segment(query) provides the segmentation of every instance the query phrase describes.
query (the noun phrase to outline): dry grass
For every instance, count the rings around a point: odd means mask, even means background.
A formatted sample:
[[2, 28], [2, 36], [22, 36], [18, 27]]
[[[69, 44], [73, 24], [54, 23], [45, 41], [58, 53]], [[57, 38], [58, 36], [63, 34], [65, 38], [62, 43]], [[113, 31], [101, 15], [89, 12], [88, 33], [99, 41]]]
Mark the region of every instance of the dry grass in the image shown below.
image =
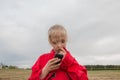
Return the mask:
[[18, 69], [11, 69], [7, 70], [0, 70], [0, 80], [27, 80], [27, 79], [29, 76], [31, 71], [30, 70], [26, 70], [20, 69], [22, 70]]
[[102, 70], [98, 71], [90, 71], [88, 72], [89, 80], [120, 80], [120, 70]]
[[[88, 74], [89, 80], [120, 80], [120, 70], [103, 70], [99, 71], [88, 71]], [[0, 70], [0, 80], [27, 80], [29, 76], [31, 71], [29, 70], [25, 70], [21, 69], [23, 70], [16, 69], [12, 69], [10, 70]]]

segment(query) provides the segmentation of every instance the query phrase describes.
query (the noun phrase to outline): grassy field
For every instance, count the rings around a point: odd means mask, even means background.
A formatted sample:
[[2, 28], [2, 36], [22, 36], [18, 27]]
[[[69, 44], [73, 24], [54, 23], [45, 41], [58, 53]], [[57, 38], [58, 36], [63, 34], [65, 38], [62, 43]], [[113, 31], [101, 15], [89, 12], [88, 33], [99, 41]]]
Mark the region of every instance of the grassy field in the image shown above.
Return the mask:
[[88, 71], [89, 80], [120, 80], [120, 70], [101, 70], [99, 71]]
[[[103, 70], [99, 71], [88, 71], [88, 74], [89, 80], [120, 80], [120, 70]], [[29, 76], [31, 71], [29, 70], [22, 70], [16, 69], [12, 69], [10, 70], [0, 70], [0, 80], [27, 80]]]
[[27, 79], [29, 76], [31, 71], [30, 70], [26, 70], [20, 69], [22, 70], [18, 69], [10, 69], [6, 70], [8, 69], [2, 69], [4, 70], [0, 70], [0, 80], [27, 80]]

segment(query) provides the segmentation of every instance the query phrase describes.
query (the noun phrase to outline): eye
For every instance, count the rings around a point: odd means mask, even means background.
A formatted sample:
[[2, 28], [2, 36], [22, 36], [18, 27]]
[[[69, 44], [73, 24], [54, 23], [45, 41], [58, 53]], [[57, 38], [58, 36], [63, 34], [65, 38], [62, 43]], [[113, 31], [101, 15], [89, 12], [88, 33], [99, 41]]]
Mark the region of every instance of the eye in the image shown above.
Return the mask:
[[62, 43], [65, 43], [65, 40], [61, 40]]
[[52, 44], [56, 44], [56, 42], [52, 42]]

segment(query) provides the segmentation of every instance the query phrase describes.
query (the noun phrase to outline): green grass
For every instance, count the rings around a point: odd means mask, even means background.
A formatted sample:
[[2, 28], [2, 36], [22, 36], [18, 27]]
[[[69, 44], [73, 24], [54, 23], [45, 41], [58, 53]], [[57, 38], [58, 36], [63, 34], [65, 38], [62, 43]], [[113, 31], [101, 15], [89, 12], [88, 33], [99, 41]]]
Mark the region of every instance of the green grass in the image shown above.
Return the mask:
[[[2, 69], [4, 70], [0, 70], [0, 80], [28, 80], [29, 75], [30, 77], [31, 70], [16, 69]], [[120, 70], [97, 70], [99, 71], [95, 70], [97, 71], [88, 71], [88, 74], [89, 80], [120, 80]]]

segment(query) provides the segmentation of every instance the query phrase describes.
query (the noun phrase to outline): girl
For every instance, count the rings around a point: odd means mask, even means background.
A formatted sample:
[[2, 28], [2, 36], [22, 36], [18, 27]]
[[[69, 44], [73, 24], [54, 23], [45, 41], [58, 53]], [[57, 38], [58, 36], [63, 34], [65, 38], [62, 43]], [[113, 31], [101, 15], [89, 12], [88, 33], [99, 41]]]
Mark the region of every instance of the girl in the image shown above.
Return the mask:
[[[54, 48], [48, 53], [46, 53], [40, 56], [34, 65], [33, 64], [31, 76], [30, 75], [29, 80], [88, 80], [87, 76], [87, 72], [85, 67], [79, 64], [75, 59], [76, 58], [73, 58], [70, 52], [66, 49], [67, 37], [67, 33], [64, 27], [60, 25], [53, 25], [48, 31], [48, 37], [50, 45]], [[53, 57], [58, 53], [62, 55], [63, 55], [63, 58], [61, 59]], [[57, 63], [59, 64], [56, 64]]]

